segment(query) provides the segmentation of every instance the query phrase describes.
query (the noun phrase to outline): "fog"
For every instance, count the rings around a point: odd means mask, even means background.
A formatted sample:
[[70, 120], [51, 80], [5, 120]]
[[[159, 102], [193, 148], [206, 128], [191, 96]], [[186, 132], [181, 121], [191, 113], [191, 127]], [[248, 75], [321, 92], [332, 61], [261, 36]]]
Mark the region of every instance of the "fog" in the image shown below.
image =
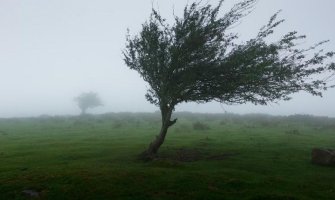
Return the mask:
[[[124, 64], [121, 52], [125, 45], [125, 38], [127, 27], [133, 35], [139, 31], [143, 22], [149, 17], [152, 5], [160, 11], [162, 15], [171, 20], [173, 11], [176, 15], [180, 15], [185, 4], [191, 0], [143, 0], [139, 1], [131, 0], [116, 1], [104, 0], [24, 0], [0, 0], [0, 117], [38, 116], [43, 114], [54, 115], [74, 115], [80, 112], [73, 99], [82, 92], [94, 91], [98, 93], [105, 106], [90, 110], [91, 113], [117, 112], [151, 112], [159, 109], [145, 100], [144, 96], [148, 87], [136, 72], [131, 70]], [[239, 32], [242, 39], [247, 39], [255, 35], [260, 27], [266, 23], [273, 13], [282, 9], [280, 16], [287, 21], [277, 29], [278, 34], [294, 30], [307, 35], [307, 39], [302, 45], [311, 45], [325, 39], [331, 40], [323, 48], [327, 50], [335, 50], [335, 26], [333, 25], [335, 17], [335, 0], [293, 0], [260, 0], [256, 6], [253, 13], [243, 20], [235, 29]], [[239, 113], [265, 113], [275, 115], [309, 114], [335, 117], [335, 89], [329, 89], [322, 98], [303, 93], [292, 95], [293, 101], [273, 103], [267, 106], [256, 106], [249, 104], [228, 106], [224, 104], [215, 103], [199, 104], [191, 103], [179, 105], [175, 111], [184, 111], [214, 113], [230, 112]], [[227, 8], [237, 1], [227, 0], [223, 7]]]

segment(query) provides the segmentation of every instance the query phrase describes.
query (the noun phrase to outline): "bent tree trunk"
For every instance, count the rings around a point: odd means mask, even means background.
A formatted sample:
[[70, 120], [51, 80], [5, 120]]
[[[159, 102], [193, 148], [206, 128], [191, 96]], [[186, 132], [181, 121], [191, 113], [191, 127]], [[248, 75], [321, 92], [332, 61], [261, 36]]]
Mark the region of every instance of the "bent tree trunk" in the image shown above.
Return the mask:
[[154, 141], [151, 142], [147, 150], [145, 151], [140, 155], [142, 159], [147, 160], [151, 160], [156, 157], [158, 151], [160, 147], [163, 143], [164, 141], [169, 127], [176, 123], [177, 119], [175, 119], [172, 121], [171, 122], [171, 117], [173, 109], [174, 108], [168, 108], [167, 106], [163, 108], [161, 108], [162, 122], [162, 124], [161, 129], [159, 133], [154, 140]]

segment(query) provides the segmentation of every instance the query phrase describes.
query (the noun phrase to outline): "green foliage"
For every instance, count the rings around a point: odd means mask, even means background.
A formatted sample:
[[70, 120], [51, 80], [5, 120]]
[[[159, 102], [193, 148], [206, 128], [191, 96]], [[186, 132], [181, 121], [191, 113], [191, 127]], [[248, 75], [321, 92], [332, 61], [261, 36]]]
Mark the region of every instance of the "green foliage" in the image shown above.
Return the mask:
[[128, 32], [126, 46], [123, 52], [126, 65], [131, 69], [137, 71], [140, 75], [150, 86], [146, 95], [147, 101], [160, 107], [162, 119], [162, 126], [159, 136], [150, 144], [148, 149], [143, 153], [141, 157], [152, 158], [164, 141], [169, 127], [176, 123], [176, 119], [171, 121], [171, 117], [176, 105], [185, 102], [194, 102], [201, 103], [216, 101], [228, 104], [240, 104], [249, 102], [263, 105], [281, 100], [289, 100], [291, 94], [301, 91], [305, 91], [315, 95], [321, 96], [323, 91], [332, 86], [328, 82], [335, 74], [335, 64], [330, 61], [335, 52], [324, 52], [319, 47], [327, 41], [323, 41], [307, 49], [298, 49], [298, 43], [306, 37], [294, 31], [289, 32], [275, 41], [269, 41], [269, 37], [284, 20], [277, 20], [279, 12], [275, 13], [270, 19], [268, 23], [260, 29], [256, 37], [244, 42], [240, 41], [237, 33], [232, 32], [232, 27], [251, 12], [257, 0], [243, 0], [238, 2], [226, 13], [221, 16], [220, 9], [224, 1], [221, 0], [216, 7], [208, 4], [202, 5], [201, 1], [185, 7], [182, 17], [175, 16], [172, 26], [154, 9], [148, 21], [142, 25], [142, 29], [137, 35], [131, 36]]
[[198, 121], [198, 122], [193, 123], [193, 129], [196, 130], [202, 131], [207, 130], [211, 129], [210, 128], [207, 124], [203, 123], [202, 123]]
[[87, 109], [89, 108], [93, 108], [104, 105], [102, 103], [102, 102], [99, 97], [97, 93], [91, 92], [87, 92], [89, 93], [83, 93], [79, 95], [79, 96], [75, 98], [75, 100], [77, 103], [79, 108], [81, 109], [83, 115], [84, 114], [85, 114]]
[[[231, 32], [230, 28], [251, 12], [257, 0], [245, 0], [238, 3], [227, 13], [220, 15], [220, 10], [223, 0], [216, 6], [206, 5], [202, 6], [201, 3], [194, 3], [185, 7], [183, 17], [175, 17], [175, 22], [171, 25], [154, 9], [149, 20], [142, 25], [142, 29], [138, 35], [134, 36], [127, 35], [127, 44], [124, 53], [125, 63], [132, 69], [137, 71], [150, 86], [146, 96], [148, 101], [161, 107], [173, 109], [178, 103], [193, 101], [200, 103], [212, 101], [217, 101], [229, 104], [251, 102], [255, 104], [266, 104], [273, 101], [290, 99], [290, 94], [300, 91], [306, 91], [314, 95], [322, 96], [322, 91], [328, 89], [327, 80], [334, 75], [334, 63], [329, 62], [329, 58], [333, 58], [334, 52], [325, 52], [316, 49], [327, 41], [323, 41], [307, 49], [299, 49], [298, 45], [305, 36], [293, 31], [284, 35], [276, 41], [270, 43], [267, 39], [284, 20], [277, 20], [279, 12], [273, 15], [267, 24], [261, 28], [256, 37], [245, 42], [239, 42], [238, 34]], [[324, 75], [324, 78], [317, 79], [314, 75]]]

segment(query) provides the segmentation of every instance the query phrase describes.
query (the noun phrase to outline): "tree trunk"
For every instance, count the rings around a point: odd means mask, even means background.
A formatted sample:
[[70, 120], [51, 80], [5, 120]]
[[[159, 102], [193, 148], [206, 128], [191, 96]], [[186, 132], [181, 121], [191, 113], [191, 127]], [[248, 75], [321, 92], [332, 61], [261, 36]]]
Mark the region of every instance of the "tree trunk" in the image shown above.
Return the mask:
[[171, 122], [171, 117], [173, 109], [174, 108], [168, 108], [167, 106], [163, 108], [161, 107], [162, 120], [162, 124], [161, 129], [159, 135], [156, 136], [155, 140], [151, 142], [147, 150], [145, 151], [140, 155], [142, 159], [147, 160], [151, 160], [156, 157], [158, 151], [160, 147], [163, 143], [164, 141], [169, 127], [176, 123], [177, 119], [175, 119], [172, 121]]

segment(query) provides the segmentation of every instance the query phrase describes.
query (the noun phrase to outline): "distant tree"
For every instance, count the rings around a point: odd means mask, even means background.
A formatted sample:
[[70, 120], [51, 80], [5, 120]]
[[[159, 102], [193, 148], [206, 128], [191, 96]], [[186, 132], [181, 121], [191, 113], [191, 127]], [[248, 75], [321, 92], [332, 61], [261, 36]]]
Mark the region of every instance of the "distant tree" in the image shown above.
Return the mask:
[[[147, 100], [153, 104], [159, 106], [161, 112], [162, 126], [159, 134], [142, 155], [146, 158], [152, 158], [163, 143], [169, 127], [176, 123], [177, 119], [171, 120], [171, 116], [177, 104], [184, 102], [194, 102], [201, 103], [216, 101], [227, 104], [242, 104], [248, 102], [265, 105], [269, 102], [290, 99], [290, 94], [305, 90], [313, 95], [321, 96], [323, 91], [330, 87], [328, 79], [334, 76], [335, 64], [329, 61], [333, 56], [335, 52], [324, 52], [316, 48], [328, 41], [321, 42], [309, 48], [303, 49], [297, 48], [299, 40], [306, 38], [304, 35], [298, 35], [295, 31], [285, 34], [276, 41], [272, 42], [268, 39], [276, 27], [285, 20], [277, 20], [278, 13], [274, 14], [266, 25], [262, 27], [255, 37], [245, 42], [239, 42], [237, 34], [232, 32], [232, 28], [244, 17], [250, 13], [257, 0], [243, 0], [233, 6], [227, 13], [220, 15], [220, 9], [224, 0], [221, 0], [217, 6], [203, 5], [196, 3], [186, 6], [182, 17], [175, 16], [173, 25], [169, 25], [154, 8], [148, 21], [142, 25], [142, 29], [138, 35], [132, 36], [128, 33], [126, 47], [123, 52], [126, 65], [131, 69], [136, 70], [150, 86], [146, 95]], [[307, 54], [312, 51], [313, 55]]]
[[91, 92], [87, 92], [89, 93], [83, 93], [79, 95], [79, 96], [75, 98], [76, 103], [77, 101], [78, 106], [81, 110], [81, 114], [83, 115], [87, 113], [86, 112], [88, 108], [92, 108], [96, 107], [101, 106], [103, 105], [97, 93]]

